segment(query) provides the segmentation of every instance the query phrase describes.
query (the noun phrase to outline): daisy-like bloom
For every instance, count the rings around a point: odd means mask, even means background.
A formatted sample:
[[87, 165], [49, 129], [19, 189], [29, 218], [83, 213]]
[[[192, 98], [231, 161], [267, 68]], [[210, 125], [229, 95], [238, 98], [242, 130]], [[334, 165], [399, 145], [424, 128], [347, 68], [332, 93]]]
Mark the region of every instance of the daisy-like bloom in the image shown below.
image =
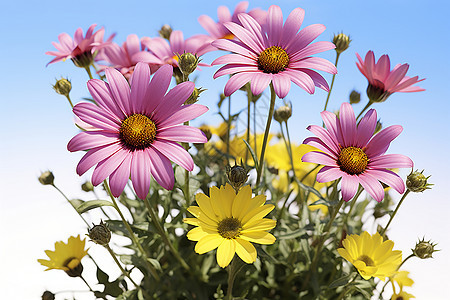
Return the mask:
[[384, 281], [386, 277], [392, 276], [396, 271], [402, 260], [402, 252], [398, 250], [392, 250], [394, 242], [390, 240], [383, 241], [383, 239], [378, 232], [372, 235], [364, 231], [361, 235], [352, 234], [347, 236], [342, 243], [344, 248], [338, 248], [337, 250], [340, 255], [356, 267], [361, 276], [366, 280], [368, 280], [372, 277], [376, 277]]
[[[198, 21], [202, 27], [206, 30], [213, 39], [219, 39], [223, 38], [228, 39], [234, 39], [234, 35], [224, 26], [224, 23], [229, 22], [233, 22], [237, 24], [242, 25], [237, 16], [241, 13], [245, 13], [248, 7], [249, 3], [246, 1], [242, 1], [236, 6], [233, 14], [231, 16], [230, 10], [225, 6], [221, 6], [217, 8], [218, 21], [216, 22], [210, 17], [206, 15], [203, 15], [198, 18]], [[267, 12], [261, 9], [257, 8], [249, 11], [248, 14], [254, 18], [259, 24], [263, 25], [266, 20]]]
[[[193, 36], [185, 40], [182, 32], [177, 30], [171, 33], [169, 40], [169, 42], [165, 39], [160, 37], [152, 38], [145, 37], [141, 39], [142, 45], [146, 46], [149, 51], [142, 52], [135, 56], [137, 60], [150, 63], [152, 73], [162, 66], [162, 65], [169, 64], [178, 69], [178, 59], [177, 55], [181, 55], [185, 52], [200, 56], [215, 49], [210, 45], [212, 40], [212, 39], [205, 35], [199, 35]], [[198, 66], [208, 66], [206, 63], [199, 63]]]
[[396, 293], [393, 294], [391, 298], [391, 300], [408, 300], [416, 297], [413, 295], [403, 291], [400, 291], [398, 294]]
[[76, 237], [70, 236], [66, 245], [63, 241], [55, 242], [55, 251], [47, 250], [45, 252], [50, 259], [51, 260], [39, 259], [38, 258], [38, 262], [47, 267], [46, 271], [48, 270], [55, 269], [64, 270], [69, 276], [73, 277], [77, 277], [81, 275], [83, 268], [81, 261], [82, 258], [87, 255], [88, 249], [84, 249], [85, 247], [85, 239], [81, 240], [79, 235]]
[[88, 67], [93, 61], [94, 52], [107, 45], [110, 43], [114, 35], [111, 36], [106, 43], [103, 42], [104, 28], [102, 28], [95, 32], [93, 31], [97, 24], [93, 24], [88, 29], [84, 37], [82, 28], [78, 28], [75, 33], [73, 39], [66, 33], [62, 33], [57, 37], [60, 43], [52, 42], [53, 46], [59, 51], [49, 51], [44, 54], [55, 56], [55, 58], [46, 65], [65, 60], [70, 58], [77, 67]]
[[426, 90], [424, 89], [413, 85], [425, 79], [418, 80], [418, 76], [412, 77], [405, 76], [409, 68], [409, 64], [397, 64], [391, 71], [390, 66], [390, 60], [388, 55], [382, 55], [376, 64], [373, 51], [370, 51], [366, 54], [364, 62], [358, 53], [356, 53], [358, 59], [357, 66], [363, 75], [367, 78], [368, 82], [367, 94], [371, 102], [383, 102], [392, 94], [396, 92], [418, 92]]
[[274, 209], [274, 205], [270, 204], [265, 204], [266, 195], [259, 195], [252, 198], [252, 191], [250, 186], [245, 186], [241, 188], [237, 194], [230, 184], [225, 185], [227, 186], [219, 188], [215, 187], [210, 187], [210, 197], [203, 194], [196, 194], [196, 201], [199, 206], [189, 206], [188, 211], [196, 217], [194, 218], [185, 218], [183, 221], [188, 224], [198, 226], [188, 232], [187, 236], [191, 241], [196, 241], [195, 250], [198, 254], [203, 254], [217, 248], [216, 258], [219, 265], [224, 268], [230, 263], [236, 253], [245, 263], [252, 263], [256, 260], [257, 252], [251, 242], [268, 245], [275, 243], [275, 237], [268, 232], [276, 226], [276, 221], [264, 217]]
[[398, 271], [390, 278], [392, 282], [393, 282], [397, 283], [400, 288], [401, 291], [405, 285], [406, 286], [411, 287], [414, 283], [414, 282], [409, 276], [410, 271]]
[[166, 93], [172, 77], [172, 67], [167, 65], [158, 70], [150, 82], [150, 70], [148, 64], [138, 62], [130, 79], [130, 85], [119, 71], [108, 67], [105, 72], [108, 83], [97, 79], [88, 80], [88, 88], [97, 105], [90, 103], [77, 103], [72, 111], [83, 121], [98, 129], [94, 131], [84, 131], [72, 138], [67, 147], [70, 152], [88, 150], [79, 163], [76, 170], [80, 176], [96, 164], [92, 177], [92, 185], [98, 185], [108, 177], [113, 196], [119, 197], [130, 177], [138, 197], [144, 199], [149, 191], [151, 176], [164, 188], [170, 190], [174, 184], [174, 174], [170, 160], [191, 172], [194, 166], [192, 157], [178, 142], [206, 143], [206, 136], [197, 128], [178, 124], [194, 119], [206, 112], [208, 108], [200, 104], [183, 105], [184, 101], [190, 96], [194, 88], [193, 82], [186, 82], [178, 85]]
[[325, 41], [309, 44], [325, 30], [325, 26], [321, 24], [310, 25], [298, 32], [303, 22], [304, 10], [298, 7], [292, 11], [283, 26], [283, 17], [280, 7], [273, 5], [269, 8], [266, 24], [262, 27], [254, 18], [247, 14], [239, 14], [238, 18], [242, 26], [232, 22], [228, 22], [223, 25], [239, 40], [220, 39], [215, 41], [211, 45], [220, 49], [233, 52], [216, 59], [211, 65], [225, 64], [214, 74], [214, 78], [229, 74], [233, 75], [228, 81], [224, 89], [224, 95], [229, 96], [248, 82], [251, 81], [251, 90], [254, 95], [260, 95], [272, 82], [276, 95], [280, 98], [284, 98], [290, 90], [291, 81], [311, 94], [315, 92], [315, 86], [328, 91], [328, 85], [325, 79], [312, 68], [334, 74], [338, 71], [333, 64], [322, 58], [310, 56], [336, 47], [333, 43]]
[[377, 115], [374, 109], [369, 110], [357, 126], [353, 109], [349, 103], [342, 103], [340, 110], [339, 119], [335, 114], [328, 111], [320, 112], [327, 129], [311, 124], [307, 129], [317, 136], [305, 139], [303, 143], [316, 147], [323, 152], [312, 151], [302, 157], [302, 162], [310, 162], [325, 165], [317, 174], [317, 182], [327, 182], [342, 178], [341, 185], [342, 198], [347, 202], [356, 194], [359, 184], [378, 202], [382, 201], [384, 197], [384, 189], [380, 181], [390, 186], [399, 193], [404, 193], [405, 185], [402, 179], [397, 174], [387, 169], [398, 168], [413, 168], [413, 163], [411, 159], [401, 154], [385, 154], [390, 144], [403, 130], [402, 126], [398, 125], [389, 126], [373, 136], [377, 121]]

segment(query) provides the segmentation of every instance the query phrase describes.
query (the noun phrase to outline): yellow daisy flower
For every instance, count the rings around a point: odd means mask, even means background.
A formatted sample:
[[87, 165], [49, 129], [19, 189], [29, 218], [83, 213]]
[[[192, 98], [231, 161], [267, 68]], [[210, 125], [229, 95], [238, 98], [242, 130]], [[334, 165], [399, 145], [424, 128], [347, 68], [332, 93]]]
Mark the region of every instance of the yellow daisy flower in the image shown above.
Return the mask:
[[196, 218], [185, 218], [183, 221], [188, 224], [198, 226], [188, 232], [187, 236], [189, 240], [196, 241], [195, 251], [201, 255], [217, 248], [216, 258], [220, 267], [225, 268], [231, 261], [235, 253], [246, 263], [252, 263], [256, 260], [257, 252], [251, 242], [262, 244], [273, 244], [276, 240], [274, 236], [268, 232], [276, 226], [276, 221], [264, 217], [274, 209], [274, 205], [270, 204], [265, 204], [266, 198], [265, 194], [252, 197], [252, 191], [250, 186], [245, 186], [236, 194], [231, 185], [227, 184], [219, 188], [215, 187], [210, 187], [210, 197], [200, 193], [195, 195], [198, 206], [189, 206], [188, 211]]
[[391, 300], [408, 300], [416, 297], [411, 294], [407, 293], [403, 291], [401, 291], [401, 292], [397, 294], [395, 293], [392, 295]]
[[343, 248], [338, 248], [337, 250], [341, 256], [347, 260], [355, 266], [362, 277], [366, 280], [368, 280], [372, 277], [377, 277], [383, 281], [388, 277], [392, 276], [396, 271], [402, 260], [402, 252], [398, 250], [393, 251], [394, 242], [390, 240], [383, 241], [383, 239], [378, 232], [372, 235], [364, 231], [361, 235], [352, 234], [347, 236], [343, 243]]
[[394, 275], [390, 277], [391, 281], [397, 283], [401, 290], [404, 286], [406, 286], [411, 287], [414, 283], [414, 282], [409, 276], [410, 271], [399, 271], [394, 274]]
[[64, 270], [69, 276], [74, 277], [80, 276], [82, 272], [83, 268], [81, 263], [81, 259], [86, 255], [88, 249], [84, 250], [85, 244], [85, 239], [81, 240], [80, 235], [76, 237], [70, 236], [66, 245], [63, 241], [55, 242], [55, 251], [46, 250], [45, 252], [50, 259], [51, 260], [39, 259], [37, 261], [48, 268], [45, 271], [53, 269], [57, 269]]

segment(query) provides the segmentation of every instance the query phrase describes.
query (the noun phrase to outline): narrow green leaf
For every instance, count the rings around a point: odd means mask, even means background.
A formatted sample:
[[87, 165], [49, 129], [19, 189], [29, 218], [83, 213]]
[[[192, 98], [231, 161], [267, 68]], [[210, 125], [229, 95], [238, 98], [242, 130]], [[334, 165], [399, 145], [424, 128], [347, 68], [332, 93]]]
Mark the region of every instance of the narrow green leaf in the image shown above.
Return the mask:
[[114, 205], [110, 202], [106, 200], [90, 200], [92, 201], [87, 201], [77, 207], [77, 211], [81, 214], [86, 212], [92, 209], [104, 206], [112, 206]]
[[255, 168], [258, 169], [258, 165], [259, 165], [257, 156], [252, 148], [245, 139], [242, 139], [246, 145], [251, 154], [252, 157], [255, 164]]
[[337, 279], [330, 284], [328, 288], [332, 289], [341, 286], [346, 285], [351, 279], [354, 275], [352, 274], [347, 274], [349, 275], [345, 275]]

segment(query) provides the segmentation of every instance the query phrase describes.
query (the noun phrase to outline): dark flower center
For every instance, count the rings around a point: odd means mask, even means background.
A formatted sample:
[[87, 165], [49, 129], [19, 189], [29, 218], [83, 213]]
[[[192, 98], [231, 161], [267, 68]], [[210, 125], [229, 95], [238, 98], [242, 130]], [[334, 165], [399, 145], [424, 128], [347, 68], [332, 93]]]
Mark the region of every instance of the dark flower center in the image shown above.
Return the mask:
[[259, 56], [257, 61], [259, 70], [260, 70], [266, 73], [270, 73], [275, 74], [285, 70], [289, 63], [289, 57], [285, 50], [278, 46], [273, 46], [264, 50]]
[[153, 142], [156, 136], [156, 126], [154, 122], [146, 116], [141, 114], [133, 114], [125, 119], [120, 126], [119, 135], [121, 141], [125, 147], [132, 151], [145, 149], [149, 147]]
[[341, 170], [351, 175], [357, 175], [363, 173], [366, 169], [369, 160], [367, 156], [364, 151], [360, 148], [354, 147], [347, 147], [342, 149], [339, 155], [337, 163], [340, 167]]
[[375, 264], [373, 260], [369, 257], [366, 255], [362, 255], [356, 260], [363, 261], [366, 265], [367, 266], [375, 266]]
[[368, 96], [370, 100], [371, 101], [376, 103], [383, 102], [392, 94], [385, 90], [385, 86], [384, 83], [376, 79], [371, 83], [368, 84], [367, 91], [366, 91]]
[[83, 267], [79, 259], [75, 257], [71, 257], [67, 259], [63, 264], [64, 268], [65, 267], [69, 269], [64, 271], [71, 277], [76, 277], [80, 276], [83, 270]]
[[219, 222], [217, 229], [219, 234], [224, 238], [229, 239], [233, 239], [238, 237], [242, 228], [241, 222], [237, 219], [232, 217], [233, 218], [226, 218]]

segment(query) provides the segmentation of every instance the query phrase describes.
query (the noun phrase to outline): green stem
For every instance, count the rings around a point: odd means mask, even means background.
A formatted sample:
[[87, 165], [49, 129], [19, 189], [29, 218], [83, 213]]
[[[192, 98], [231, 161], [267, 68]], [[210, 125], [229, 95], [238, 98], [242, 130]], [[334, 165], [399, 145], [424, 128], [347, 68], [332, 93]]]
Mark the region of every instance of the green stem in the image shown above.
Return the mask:
[[74, 106], [71, 100], [69, 95], [67, 93], [66, 97], [69, 102], [70, 105], [73, 110], [73, 108]]
[[[190, 177], [190, 172], [187, 170], [185, 170], [185, 179], [184, 190], [184, 194], [186, 202], [186, 207], [188, 207], [189, 206], [191, 202], [190, 197], [190, 183], [189, 185]], [[188, 152], [189, 148], [189, 143], [182, 143], [186, 151]], [[184, 125], [189, 126], [189, 121], [185, 121], [187, 122], [184, 122]]]
[[[379, 300], [383, 299], [382, 298], [382, 294], [383, 294], [386, 287], [391, 280], [390, 281], [390, 277], [383, 286], [383, 287], [379, 295]], [[407, 258], [405, 258], [402, 262], [397, 268], [398, 271], [400, 268], [406, 261], [415, 256], [414, 254], [410, 254]]]
[[74, 209], [78, 214], [87, 226], [89, 229], [90, 225], [89, 224], [84, 218], [78, 211], [77, 209], [74, 205], [68, 198], [56, 185], [52, 184], [53, 187], [61, 194]]
[[373, 103], [373, 102], [369, 100], [368, 104], [367, 104], [359, 114], [356, 119], [357, 122], [361, 116]]
[[261, 180], [264, 161], [265, 150], [267, 145], [268, 135], [269, 135], [270, 127], [273, 116], [276, 97], [275, 91], [272, 83], [270, 83], [271, 97], [268, 117], [265, 130], [262, 147], [260, 157], [258, 164], [257, 177], [256, 186], [257, 188]]
[[85, 67], [85, 69], [87, 72], [90, 79], [93, 79], [92, 72], [91, 74], [90, 66], [86, 66], [88, 67]]
[[82, 279], [89, 289], [90, 291], [94, 293], [94, 291], [82, 275], [78, 276]]
[[108, 184], [106, 180], [104, 180], [104, 184], [105, 188], [113, 203], [113, 205], [116, 210], [120, 216], [121, 219], [126, 228], [129, 233], [130, 237], [135, 245], [136, 245], [139, 251], [143, 257], [146, 264], [150, 272], [155, 279], [159, 281], [159, 276], [156, 271], [156, 270], [153, 266], [149, 261], [148, 257], [145, 251], [142, 247], [129, 224], [123, 215], [119, 207], [118, 206], [114, 196], [112, 194]]
[[[324, 108], [324, 111], [326, 111], [329, 100], [334, 83], [336, 75], [337, 74], [333, 74], [331, 83], [330, 88], [328, 92], [328, 93], [326, 101]], [[340, 54], [339, 52], [335, 52], [337, 53], [335, 62], [335, 66], [337, 67], [338, 61]]]
[[256, 122], [256, 102], [254, 102], [253, 105], [253, 125], [254, 129], [253, 127], [254, 135], [254, 148], [257, 154], [257, 139]]
[[[251, 91], [250, 84], [247, 84], [247, 126], [247, 141], [249, 144], [250, 146], [250, 120], [251, 122], [250, 113], [250, 109], [252, 97], [252, 93]], [[246, 166], [248, 161], [248, 156], [249, 152], [248, 148], [246, 148], [245, 161]], [[257, 149], [255, 147], [254, 151], [257, 153]]]
[[344, 289], [341, 293], [337, 299], [338, 300], [344, 299], [345, 295], [350, 291], [349, 286], [355, 281], [358, 276], [358, 273], [356, 273], [352, 280], [347, 283], [344, 287]]
[[235, 257], [234, 257], [231, 263], [227, 268], [228, 274], [228, 279], [227, 281], [228, 285], [227, 289], [226, 300], [231, 300], [233, 299], [232, 292], [235, 279], [238, 273], [243, 267], [245, 265], [241, 264], [239, 266], [239, 260]]
[[407, 195], [408, 195], [410, 191], [408, 188], [405, 193], [403, 195], [401, 199], [393, 213], [390, 218], [387, 225], [386, 226], [382, 231], [380, 234], [383, 238], [387, 229], [391, 223], [397, 212]]
[[228, 111], [227, 128], [227, 134], [226, 139], [227, 137], [226, 144], [226, 148], [227, 160], [229, 160], [230, 152], [230, 140], [231, 122], [231, 94], [228, 98]]
[[154, 209], [146, 198], [145, 197], [144, 202], [151, 219], [159, 233], [163, 241], [172, 253], [177, 260], [179, 261], [183, 268], [187, 270], [189, 272], [190, 268], [174, 247], [170, 241], [168, 237], [166, 232], [160, 223], [156, 213]]
[[114, 260], [117, 265], [120, 269], [123, 275], [127, 277], [133, 284], [135, 287], [139, 288], [139, 287], [134, 280], [130, 277], [129, 272], [126, 271], [122, 266], [118, 260], [115, 254], [112, 250], [108, 244], [104, 245], [104, 246], [108, 251]]

